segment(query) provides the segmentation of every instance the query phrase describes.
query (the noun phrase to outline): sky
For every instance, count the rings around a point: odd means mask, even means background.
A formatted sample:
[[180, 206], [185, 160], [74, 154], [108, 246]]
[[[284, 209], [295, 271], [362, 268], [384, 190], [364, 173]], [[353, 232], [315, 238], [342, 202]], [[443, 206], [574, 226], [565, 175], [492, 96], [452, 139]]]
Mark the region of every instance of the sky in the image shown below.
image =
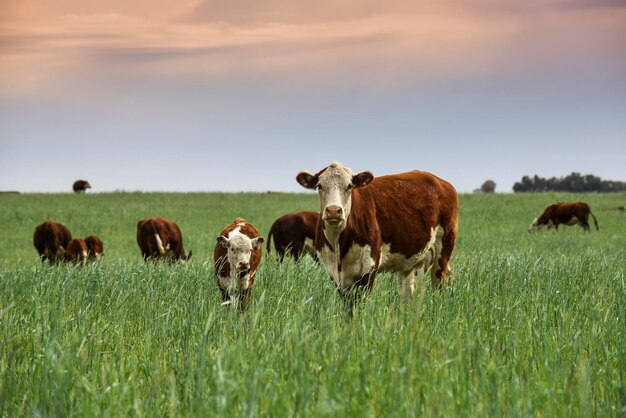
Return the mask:
[[89, 179], [95, 191], [305, 191], [294, 180], [300, 170], [315, 172], [336, 160], [357, 172], [368, 170], [376, 176], [417, 169], [429, 171], [451, 182], [459, 192], [471, 192], [489, 178], [497, 183], [497, 192], [511, 192], [513, 183], [525, 175], [564, 176], [574, 171], [626, 182], [626, 0], [529, 0], [522, 2], [491, 0], [341, 0], [295, 1], [279, 0], [0, 0], [0, 190], [31, 192], [69, 192], [75, 179]]

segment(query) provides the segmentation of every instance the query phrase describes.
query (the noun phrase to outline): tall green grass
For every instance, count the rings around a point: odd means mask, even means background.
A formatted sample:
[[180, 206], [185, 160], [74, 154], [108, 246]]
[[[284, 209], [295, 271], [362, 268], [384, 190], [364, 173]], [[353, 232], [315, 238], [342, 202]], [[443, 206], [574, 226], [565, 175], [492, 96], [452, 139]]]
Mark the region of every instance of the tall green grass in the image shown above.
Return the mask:
[[[626, 195], [461, 195], [460, 229], [453, 261], [454, 292], [432, 292], [425, 277], [420, 278], [417, 296], [408, 304], [399, 303], [396, 277], [387, 274], [378, 276], [372, 293], [350, 318], [324, 270], [310, 258], [280, 264], [273, 256], [264, 258], [247, 312], [223, 308], [214, 278], [211, 255], [218, 232], [238, 215], [256, 224], [265, 236], [273, 220], [287, 211], [318, 208], [314, 195], [220, 194], [111, 194], [91, 195], [38, 195], [0, 196], [1, 255], [0, 266], [0, 415], [5, 416], [392, 416], [624, 416], [626, 412], [626, 215], [606, 209], [624, 204]], [[31, 240], [35, 225], [46, 219], [64, 222], [76, 237], [96, 233], [104, 239], [106, 255], [102, 263], [85, 267], [40, 264]], [[184, 234], [186, 249], [195, 251], [189, 264], [143, 263], [135, 239], [136, 221], [147, 216], [166, 216], [178, 222]], [[529, 235], [527, 225], [547, 205], [558, 200], [585, 200], [591, 205], [602, 230], [585, 234], [578, 226]]]

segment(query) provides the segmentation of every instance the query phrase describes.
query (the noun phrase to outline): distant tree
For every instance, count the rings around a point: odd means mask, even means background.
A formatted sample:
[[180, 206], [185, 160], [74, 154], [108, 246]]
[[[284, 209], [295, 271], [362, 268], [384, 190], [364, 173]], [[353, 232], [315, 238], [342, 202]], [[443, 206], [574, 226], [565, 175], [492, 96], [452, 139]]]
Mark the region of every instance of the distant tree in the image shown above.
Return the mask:
[[484, 182], [481, 187], [481, 191], [484, 193], [493, 193], [495, 192], [496, 184], [493, 180], [488, 180]]
[[601, 180], [601, 178], [590, 174], [584, 175], [573, 171], [572, 173], [562, 178], [558, 178], [554, 177], [547, 179], [535, 175], [532, 179], [528, 176], [523, 176], [521, 182], [516, 182], [513, 187], [513, 192], [540, 192], [551, 191], [574, 192], [582, 193], [583, 192], [615, 192], [626, 191], [626, 182]]

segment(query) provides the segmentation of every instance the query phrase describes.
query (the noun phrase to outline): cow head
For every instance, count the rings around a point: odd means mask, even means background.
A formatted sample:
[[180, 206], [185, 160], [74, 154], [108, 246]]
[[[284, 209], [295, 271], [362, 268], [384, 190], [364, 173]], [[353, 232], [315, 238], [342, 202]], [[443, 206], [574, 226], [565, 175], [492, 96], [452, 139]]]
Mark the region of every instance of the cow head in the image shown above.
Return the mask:
[[250, 262], [252, 251], [260, 247], [264, 241], [263, 237], [258, 237], [251, 239], [244, 234], [238, 233], [228, 237], [221, 235], [217, 237], [217, 241], [227, 249], [227, 256], [231, 271], [241, 278], [250, 273]]
[[549, 229], [555, 228], [555, 224], [550, 220], [546, 223], [538, 218], [535, 218], [530, 225], [528, 229], [529, 232], [535, 232], [540, 230], [544, 227], [546, 227]]
[[374, 176], [370, 172], [366, 171], [357, 174], [353, 174], [351, 170], [339, 163], [335, 162], [314, 175], [307, 171], [303, 171], [298, 174], [296, 179], [299, 184], [308, 189], [317, 189], [320, 197], [320, 215], [326, 229], [332, 229], [340, 232], [345, 228], [352, 204], [352, 189], [365, 186], [373, 181]]

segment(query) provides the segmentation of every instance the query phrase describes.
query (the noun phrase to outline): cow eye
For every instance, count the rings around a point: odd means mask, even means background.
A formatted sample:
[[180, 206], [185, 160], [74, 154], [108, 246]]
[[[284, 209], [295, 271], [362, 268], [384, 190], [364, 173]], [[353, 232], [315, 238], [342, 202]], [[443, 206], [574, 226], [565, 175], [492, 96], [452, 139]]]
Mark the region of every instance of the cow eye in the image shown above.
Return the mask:
[[323, 189], [321, 185], [317, 185], [317, 189], [320, 191]]
[[353, 189], [354, 185], [352, 184], [348, 184], [346, 190], [350, 190]]

